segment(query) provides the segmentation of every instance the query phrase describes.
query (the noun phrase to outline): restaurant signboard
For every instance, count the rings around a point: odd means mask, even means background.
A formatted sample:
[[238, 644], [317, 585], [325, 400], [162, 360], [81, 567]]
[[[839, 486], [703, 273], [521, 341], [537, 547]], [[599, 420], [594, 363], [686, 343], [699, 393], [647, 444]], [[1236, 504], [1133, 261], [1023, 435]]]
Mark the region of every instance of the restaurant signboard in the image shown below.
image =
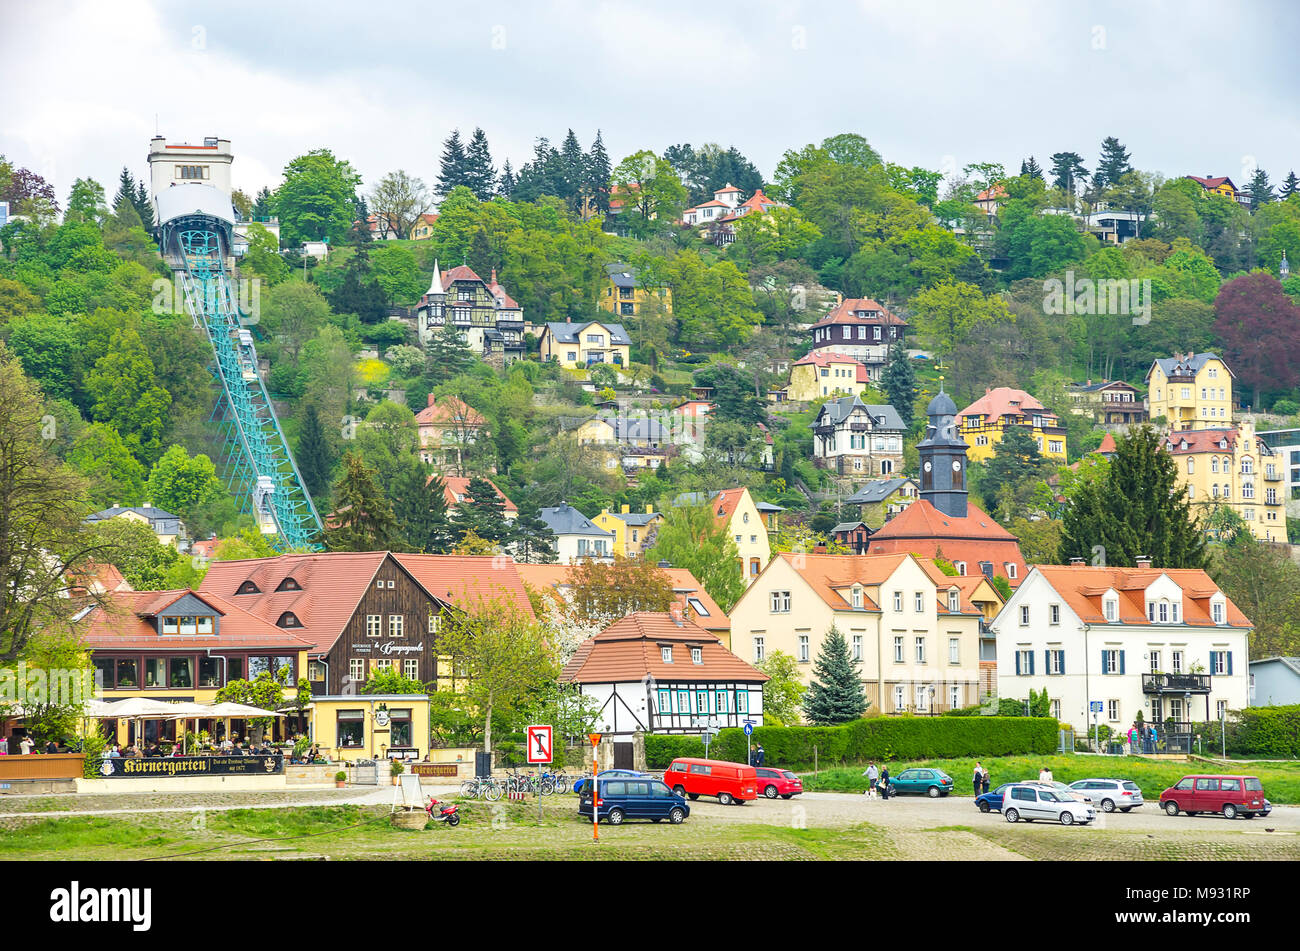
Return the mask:
[[149, 757], [141, 758], [127, 757], [104, 759], [98, 771], [101, 776], [107, 778], [134, 777], [146, 777], [150, 778], [184, 776], [232, 775], [275, 775], [284, 773], [284, 756], [238, 756]]

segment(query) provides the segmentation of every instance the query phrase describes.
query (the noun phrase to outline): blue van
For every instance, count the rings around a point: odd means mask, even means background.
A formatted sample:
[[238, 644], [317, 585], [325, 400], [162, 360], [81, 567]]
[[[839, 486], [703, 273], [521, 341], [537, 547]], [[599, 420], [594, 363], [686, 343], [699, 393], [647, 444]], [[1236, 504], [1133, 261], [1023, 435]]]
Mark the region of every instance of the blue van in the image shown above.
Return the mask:
[[[684, 797], [677, 795], [663, 782], [649, 777], [639, 778], [603, 778], [599, 780], [600, 795], [599, 822], [615, 825], [631, 819], [648, 819], [656, 823], [666, 819], [674, 824], [680, 824], [689, 814], [690, 809]], [[580, 795], [578, 814], [590, 819], [592, 811], [592, 802], [589, 789]]]

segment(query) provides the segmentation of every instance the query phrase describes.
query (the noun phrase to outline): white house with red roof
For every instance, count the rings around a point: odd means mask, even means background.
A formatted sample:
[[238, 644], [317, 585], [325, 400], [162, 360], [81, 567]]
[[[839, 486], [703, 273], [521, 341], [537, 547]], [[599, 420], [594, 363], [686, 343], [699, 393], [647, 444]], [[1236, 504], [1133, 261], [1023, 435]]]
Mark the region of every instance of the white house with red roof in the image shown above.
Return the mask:
[[[1030, 689], [1048, 691], [1052, 715], [1082, 731], [1098, 724], [1126, 733], [1138, 715], [1156, 728], [1159, 737], [1191, 733], [1187, 724], [1211, 722], [1248, 705], [1250, 696], [1249, 649], [1251, 622], [1203, 569], [1161, 569], [1142, 559], [1136, 567], [1093, 567], [1076, 558], [1070, 566], [1035, 565], [994, 621], [998, 660], [998, 692], [1001, 697], [1026, 699]], [[1102, 706], [1094, 720], [1091, 704]]]
[[907, 322], [876, 301], [865, 298], [850, 298], [843, 301], [809, 329], [813, 352], [833, 353], [852, 358], [866, 366], [871, 380], [879, 380], [884, 368], [889, 363], [891, 347], [897, 342], [903, 341]]

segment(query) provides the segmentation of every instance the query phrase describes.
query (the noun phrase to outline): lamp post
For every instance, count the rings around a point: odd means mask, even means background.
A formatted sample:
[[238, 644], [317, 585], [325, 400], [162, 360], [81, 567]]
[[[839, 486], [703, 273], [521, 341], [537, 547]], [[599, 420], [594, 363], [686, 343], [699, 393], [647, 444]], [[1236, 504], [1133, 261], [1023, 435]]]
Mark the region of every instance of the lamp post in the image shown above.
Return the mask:
[[934, 716], [934, 706], [936, 693], [936, 689], [934, 685], [929, 685], [929, 695], [930, 701], [929, 705], [930, 709], [930, 715]]

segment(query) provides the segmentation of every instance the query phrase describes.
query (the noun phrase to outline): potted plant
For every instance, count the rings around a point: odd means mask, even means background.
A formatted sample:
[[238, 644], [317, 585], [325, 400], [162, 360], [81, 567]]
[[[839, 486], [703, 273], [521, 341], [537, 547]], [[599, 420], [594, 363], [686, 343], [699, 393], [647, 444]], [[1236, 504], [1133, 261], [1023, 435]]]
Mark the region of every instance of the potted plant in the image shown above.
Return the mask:
[[404, 771], [404, 766], [402, 762], [398, 760], [392, 760], [390, 766], [390, 770], [392, 778], [392, 782], [394, 786], [399, 785], [400, 781], [399, 777]]
[[341, 770], [335, 773], [336, 788], [344, 788], [346, 785], [347, 775], [345, 771]]

